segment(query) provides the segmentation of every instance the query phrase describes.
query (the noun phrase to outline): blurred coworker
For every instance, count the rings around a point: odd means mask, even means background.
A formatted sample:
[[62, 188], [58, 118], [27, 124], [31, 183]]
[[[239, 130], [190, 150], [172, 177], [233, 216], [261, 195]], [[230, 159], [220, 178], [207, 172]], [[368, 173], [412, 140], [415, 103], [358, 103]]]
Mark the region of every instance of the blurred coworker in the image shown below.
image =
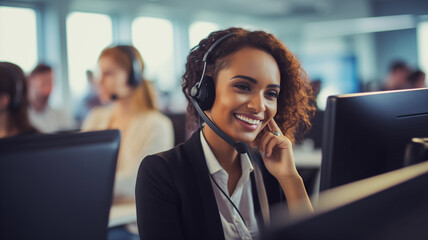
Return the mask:
[[27, 87], [24, 73], [20, 67], [14, 64], [7, 62], [0, 62], [0, 138], [20, 135], [24, 134], [37, 133], [38, 131], [33, 127], [32, 127], [28, 118], [27, 110], [28, 102], [26, 97]]
[[415, 70], [409, 75], [408, 79], [408, 83], [410, 88], [425, 88], [426, 86], [426, 76], [424, 72], [420, 70]]
[[49, 98], [52, 91], [53, 81], [53, 72], [50, 66], [43, 64], [38, 64], [28, 77], [28, 97], [30, 105], [28, 111], [31, 123], [41, 131], [48, 133], [65, 130], [69, 130], [75, 128], [75, 124], [71, 117], [64, 112], [50, 107], [48, 103]]
[[[316, 107], [316, 110], [313, 116], [311, 116], [311, 122], [312, 126], [311, 127], [304, 137], [306, 141], [309, 137], [313, 142], [313, 147], [316, 149], [320, 149], [322, 146], [322, 134], [323, 126], [324, 114], [324, 110], [320, 109], [317, 102], [317, 99], [322, 87], [322, 80], [320, 79], [314, 79], [314, 80], [310, 82], [310, 83], [314, 96], [313, 102], [310, 103]], [[304, 132], [304, 129], [299, 130], [303, 132]]]
[[94, 75], [92, 71], [88, 70], [87, 69], [86, 73], [88, 84], [88, 90], [85, 96], [81, 100], [78, 104], [75, 114], [75, 118], [80, 126], [85, 118], [86, 118], [88, 114], [94, 107], [101, 106], [102, 104], [98, 96], [98, 90], [96, 85], [94, 81]]
[[411, 71], [410, 67], [404, 62], [402, 61], [397, 61], [399, 60], [392, 62], [391, 66], [390, 64], [389, 72], [385, 80], [385, 84], [383, 90], [395, 90], [408, 88], [408, 86], [407, 79]]
[[[154, 92], [149, 82], [143, 79], [144, 64], [140, 54], [133, 46], [116, 46], [104, 49], [98, 59], [99, 75], [95, 80], [98, 86], [99, 95], [101, 102], [113, 101], [110, 105], [94, 108], [85, 120], [82, 127], [83, 130], [119, 129], [122, 135], [117, 167], [114, 191], [114, 201], [112, 210], [117, 209], [122, 206], [131, 204], [133, 211], [135, 211], [135, 183], [139, 164], [145, 156], [166, 150], [174, 146], [174, 135], [172, 121], [156, 109]], [[132, 223], [114, 228], [109, 230], [109, 239], [138, 239], [136, 221]]]

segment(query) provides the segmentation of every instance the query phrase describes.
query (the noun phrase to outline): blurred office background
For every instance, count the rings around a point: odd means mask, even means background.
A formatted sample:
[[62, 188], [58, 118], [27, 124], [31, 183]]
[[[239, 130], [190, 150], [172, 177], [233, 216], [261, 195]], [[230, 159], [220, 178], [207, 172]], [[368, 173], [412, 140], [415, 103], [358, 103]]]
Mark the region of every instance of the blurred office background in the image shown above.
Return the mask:
[[19, 64], [27, 73], [40, 62], [51, 64], [54, 70], [56, 80], [50, 102], [52, 106], [75, 112], [79, 102], [89, 90], [87, 70], [96, 71], [96, 62], [101, 50], [112, 44], [134, 44], [141, 53], [146, 64], [146, 78], [154, 82], [158, 90], [162, 109], [166, 112], [184, 112], [186, 104], [180, 88], [180, 81], [188, 51], [211, 31], [237, 25], [253, 30], [260, 29], [273, 33], [281, 39], [289, 49], [298, 56], [311, 79], [322, 81], [318, 104], [323, 109], [327, 95], [377, 90], [381, 87], [391, 62], [398, 59], [404, 61], [412, 67], [428, 72], [428, 1], [424, 0], [218, 0], [214, 1], [202, 0], [36, 0], [9, 1], [0, 0], [0, 61], [8, 61]]

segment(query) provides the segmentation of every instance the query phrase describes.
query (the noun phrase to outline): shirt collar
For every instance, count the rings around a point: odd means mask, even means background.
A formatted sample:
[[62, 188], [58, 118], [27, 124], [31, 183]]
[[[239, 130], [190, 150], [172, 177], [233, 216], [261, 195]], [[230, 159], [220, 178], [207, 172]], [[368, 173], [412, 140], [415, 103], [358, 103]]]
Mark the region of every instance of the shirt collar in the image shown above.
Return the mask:
[[[207, 164], [210, 174], [213, 174], [220, 171], [225, 171], [221, 166], [215, 156], [208, 144], [203, 134], [203, 132], [201, 129], [200, 134], [200, 138], [202, 147]], [[254, 168], [248, 155], [248, 153], [243, 153], [245, 154], [240, 154], [241, 163], [242, 171], [242, 175], [246, 175], [252, 172]]]

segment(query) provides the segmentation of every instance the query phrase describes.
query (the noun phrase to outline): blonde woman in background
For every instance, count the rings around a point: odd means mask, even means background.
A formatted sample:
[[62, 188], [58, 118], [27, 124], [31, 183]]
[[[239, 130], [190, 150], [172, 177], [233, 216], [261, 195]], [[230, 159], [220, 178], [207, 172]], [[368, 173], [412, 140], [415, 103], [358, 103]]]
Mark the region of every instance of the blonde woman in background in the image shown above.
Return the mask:
[[[105, 103], [111, 101], [111, 104], [93, 109], [85, 120], [82, 127], [84, 131], [94, 130], [117, 129], [121, 130], [121, 142], [117, 165], [112, 212], [111, 217], [128, 206], [135, 212], [135, 186], [137, 170], [142, 159], [147, 155], [156, 153], [173, 147], [174, 143], [173, 123], [156, 108], [154, 91], [149, 82], [143, 79], [144, 64], [140, 54], [133, 46], [116, 46], [104, 49], [98, 58], [99, 75], [96, 79], [100, 100]], [[131, 221], [110, 229], [108, 239], [138, 239], [135, 218]]]

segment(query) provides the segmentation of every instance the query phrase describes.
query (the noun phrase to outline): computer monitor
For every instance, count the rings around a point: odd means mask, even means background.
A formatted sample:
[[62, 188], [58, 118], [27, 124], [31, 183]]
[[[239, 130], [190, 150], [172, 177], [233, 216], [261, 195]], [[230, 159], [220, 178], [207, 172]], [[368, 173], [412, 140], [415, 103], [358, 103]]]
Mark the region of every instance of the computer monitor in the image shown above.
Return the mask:
[[106, 239], [110, 207], [112, 203], [113, 187], [120, 136], [119, 130], [107, 130], [105, 131], [78, 133], [67, 133], [47, 135], [43, 134], [15, 137], [0, 140], [0, 239]]
[[428, 88], [420, 89], [348, 94], [329, 97], [325, 114], [320, 182], [320, 191], [401, 168], [403, 165], [406, 145], [415, 137], [428, 137]]
[[309, 240], [322, 239], [377, 240], [428, 239], [428, 229], [425, 225], [428, 221], [428, 162], [418, 164], [348, 184], [320, 193], [318, 204], [313, 215], [301, 216], [292, 220], [279, 217], [272, 227], [265, 232], [261, 238], [263, 240], [290, 239]]

